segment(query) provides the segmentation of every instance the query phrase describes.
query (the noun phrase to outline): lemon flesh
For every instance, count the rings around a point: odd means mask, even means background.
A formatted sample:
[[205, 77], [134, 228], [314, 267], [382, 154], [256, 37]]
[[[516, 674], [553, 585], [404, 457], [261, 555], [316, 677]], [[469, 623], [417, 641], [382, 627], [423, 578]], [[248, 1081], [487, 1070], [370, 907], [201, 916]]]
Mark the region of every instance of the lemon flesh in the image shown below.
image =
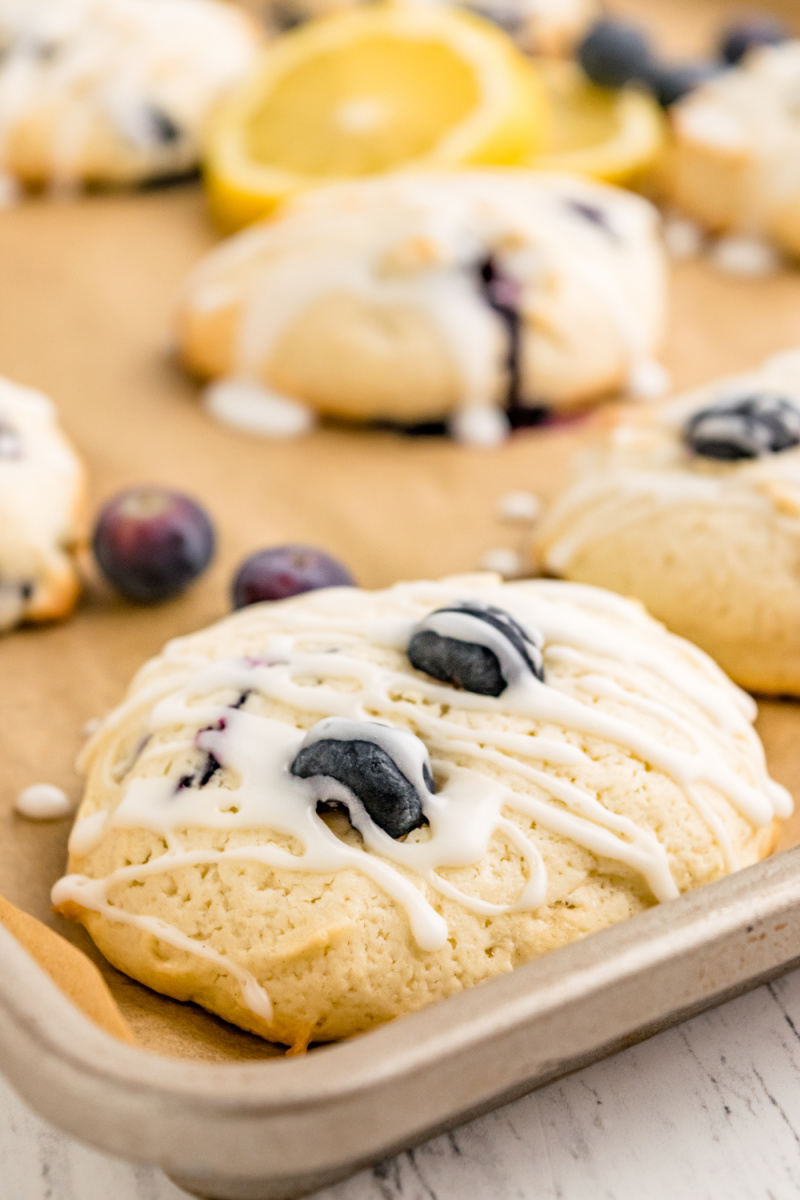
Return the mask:
[[451, 8], [377, 5], [318, 20], [276, 39], [257, 68], [222, 105], [210, 129], [206, 153], [205, 176], [214, 217], [229, 230], [264, 216], [289, 195], [317, 185], [399, 169], [437, 169], [470, 165], [510, 165], [526, 160], [544, 143], [548, 115], [546, 97], [537, 72], [506, 34], [482, 19]]
[[380, 35], [360, 40], [356, 45], [314, 57], [279, 82], [248, 122], [246, 145], [250, 158], [265, 164], [279, 163], [283, 169], [312, 176], [364, 175], [385, 170], [396, 164], [430, 154], [444, 135], [471, 114], [481, 99], [479, 88], [471, 67], [443, 43], [434, 41], [404, 42]]

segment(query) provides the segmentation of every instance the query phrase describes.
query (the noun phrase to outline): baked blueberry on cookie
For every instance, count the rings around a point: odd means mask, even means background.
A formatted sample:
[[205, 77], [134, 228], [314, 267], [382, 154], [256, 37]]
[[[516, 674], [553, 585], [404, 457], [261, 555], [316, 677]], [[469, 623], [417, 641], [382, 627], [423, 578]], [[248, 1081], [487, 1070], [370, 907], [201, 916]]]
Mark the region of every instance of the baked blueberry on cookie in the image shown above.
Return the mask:
[[628, 412], [614, 421], [601, 444], [581, 464], [581, 472], [545, 515], [537, 531], [535, 552], [540, 567], [549, 573], [610, 588], [638, 599], [671, 629], [704, 647], [739, 684], [761, 692], [800, 694], [800, 350], [776, 356], [750, 375], [724, 380], [675, 401], [659, 412]]
[[787, 792], [769, 780], [752, 721], [755, 707], [702, 652], [665, 631], [636, 604], [598, 589], [551, 581], [505, 583], [485, 575], [398, 585], [381, 593], [334, 587], [245, 608], [206, 630], [172, 642], [137, 675], [123, 704], [107, 718], [86, 749], [87, 789], [70, 842], [69, 875], [56, 884], [52, 899], [60, 912], [82, 922], [111, 963], [156, 990], [203, 1006], [246, 1029], [292, 1046], [346, 1037], [450, 995], [769, 854], [778, 819], [792, 809]]
[[251, 390], [254, 380], [270, 394], [299, 400], [320, 414], [343, 418], [411, 423], [449, 420], [457, 434], [474, 415], [548, 409], [565, 411], [592, 403], [617, 390], [635, 388], [658, 347], [663, 328], [666, 284], [657, 213], [646, 201], [620, 189], [571, 178], [518, 169], [387, 177], [334, 186], [297, 198], [271, 220], [230, 238], [198, 267], [186, 283], [176, 317], [179, 351], [186, 366], [201, 377], [230, 380]]
[[217, 0], [0, 0], [0, 166], [7, 176], [23, 183], [67, 188], [85, 184], [128, 184], [186, 173], [198, 165], [200, 136], [212, 105], [249, 65], [261, 40], [255, 24], [242, 12]]
[[40, 393], [0, 378], [0, 632], [22, 623], [43, 621], [67, 615], [75, 604], [80, 586], [74, 555], [87, 541], [84, 467], [58, 425], [52, 401]]
[[775, 46], [760, 46], [746, 54], [740, 64], [708, 81], [671, 109], [674, 142], [662, 172], [663, 190], [668, 201], [715, 233], [734, 233], [771, 239], [791, 255], [800, 255], [800, 173], [793, 167], [800, 159], [800, 39]]

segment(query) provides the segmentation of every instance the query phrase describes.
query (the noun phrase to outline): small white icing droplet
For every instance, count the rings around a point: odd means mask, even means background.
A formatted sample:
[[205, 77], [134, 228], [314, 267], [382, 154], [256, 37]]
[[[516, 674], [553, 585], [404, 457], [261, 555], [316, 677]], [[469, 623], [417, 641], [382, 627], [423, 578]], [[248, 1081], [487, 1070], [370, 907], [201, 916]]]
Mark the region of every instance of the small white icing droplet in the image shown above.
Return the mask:
[[698, 256], [704, 248], [705, 236], [700, 226], [689, 218], [678, 216], [672, 216], [665, 220], [663, 231], [664, 242], [669, 255], [676, 260], [684, 260]]
[[653, 400], [661, 398], [669, 392], [671, 385], [671, 376], [664, 366], [655, 360], [647, 359], [635, 364], [631, 371], [627, 386], [627, 393], [632, 399], [647, 400]]
[[24, 594], [20, 585], [8, 582], [0, 582], [0, 631], [11, 629], [21, 621], [25, 608]]
[[503, 411], [488, 405], [472, 405], [456, 410], [450, 421], [450, 434], [459, 444], [485, 448], [497, 446], [507, 439], [510, 429], [508, 419]]
[[37, 783], [24, 788], [15, 799], [14, 809], [18, 814], [29, 819], [46, 821], [59, 819], [71, 814], [74, 806], [66, 793], [59, 787], [45, 783]]
[[222, 423], [242, 431], [273, 438], [293, 438], [308, 432], [315, 424], [315, 415], [311, 409], [295, 400], [280, 394], [254, 381], [238, 379], [222, 379], [210, 385], [204, 392], [204, 406], [213, 417]]
[[22, 197], [22, 187], [15, 177], [6, 173], [0, 173], [0, 209], [16, 207], [20, 202]]
[[102, 723], [102, 718], [89, 718], [83, 725], [80, 732], [86, 737], [91, 737], [98, 731]]
[[541, 502], [535, 494], [521, 490], [509, 492], [502, 496], [498, 504], [497, 514], [500, 520], [509, 522], [532, 523], [536, 520], [541, 509]]
[[730, 235], [719, 239], [711, 249], [710, 258], [716, 268], [730, 274], [753, 278], [769, 276], [779, 271], [782, 264], [782, 257], [778, 249], [762, 238], [744, 235]]
[[726, 109], [716, 104], [705, 104], [689, 101], [685, 106], [678, 109], [676, 119], [680, 133], [691, 141], [720, 150], [735, 153], [746, 149], [748, 140], [746, 128], [741, 114]]
[[484, 570], [496, 573], [504, 577], [516, 577], [522, 573], [522, 564], [519, 554], [511, 548], [495, 548], [485, 553], [481, 560], [481, 566]]

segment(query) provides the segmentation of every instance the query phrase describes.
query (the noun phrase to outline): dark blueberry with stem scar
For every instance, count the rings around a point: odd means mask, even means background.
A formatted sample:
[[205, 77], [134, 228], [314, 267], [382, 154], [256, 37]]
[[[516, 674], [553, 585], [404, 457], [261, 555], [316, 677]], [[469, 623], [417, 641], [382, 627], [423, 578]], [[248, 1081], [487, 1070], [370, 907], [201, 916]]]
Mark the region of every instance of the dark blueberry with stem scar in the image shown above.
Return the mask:
[[718, 73], [720, 69], [718, 63], [702, 62], [682, 63], [656, 63], [648, 73], [645, 81], [662, 108], [667, 109]]
[[496, 697], [528, 675], [544, 682], [541, 635], [525, 629], [511, 615], [496, 607], [466, 600], [432, 612], [416, 628], [408, 645], [408, 657], [415, 668], [444, 683], [478, 694]]
[[602, 18], [595, 23], [577, 49], [577, 58], [584, 71], [591, 81], [602, 87], [617, 88], [643, 79], [652, 65], [653, 57], [649, 39], [638, 25], [625, 21], [608, 18]]
[[713, 405], [694, 414], [684, 426], [684, 438], [690, 449], [697, 455], [721, 461], [730, 461], [753, 458], [783, 451], [800, 444], [800, 407], [778, 393], [762, 393]]
[[751, 49], [761, 46], [781, 44], [789, 37], [787, 28], [782, 21], [767, 14], [753, 13], [730, 25], [723, 31], [719, 44], [720, 57], [727, 64], [734, 65], [740, 62]]
[[348, 808], [351, 823], [361, 830], [364, 814], [392, 838], [399, 839], [426, 823], [424, 800], [435, 791], [427, 751], [423, 743], [409, 731], [388, 726], [381, 722], [326, 718], [310, 730], [290, 767], [291, 774], [310, 783], [318, 806], [337, 802]]
[[284, 599], [307, 591], [334, 586], [355, 586], [353, 576], [342, 564], [322, 550], [302, 545], [286, 545], [257, 552], [246, 559], [237, 570], [232, 587], [233, 607], [238, 609], [254, 603]]
[[93, 550], [98, 564], [108, 581], [125, 597], [139, 603], [154, 603], [182, 593], [207, 567], [213, 555], [215, 543], [214, 529], [206, 513], [196, 502], [186, 495], [159, 486], [142, 486], [123, 492], [107, 503], [101, 511], [93, 536]]

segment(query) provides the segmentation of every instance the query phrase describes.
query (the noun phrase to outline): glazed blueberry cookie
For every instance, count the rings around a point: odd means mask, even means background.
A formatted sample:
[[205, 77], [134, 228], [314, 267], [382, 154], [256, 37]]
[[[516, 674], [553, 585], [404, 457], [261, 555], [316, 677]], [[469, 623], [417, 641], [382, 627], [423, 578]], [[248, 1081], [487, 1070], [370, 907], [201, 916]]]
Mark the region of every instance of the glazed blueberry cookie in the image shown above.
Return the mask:
[[54, 408], [47, 396], [0, 378], [0, 632], [26, 621], [37, 622], [67, 615], [74, 605], [80, 589], [75, 557], [87, 538], [87, 523], [84, 470], [80, 461], [58, 425]]
[[186, 173], [198, 166], [201, 133], [212, 105], [250, 64], [261, 40], [255, 24], [242, 12], [217, 0], [0, 0], [0, 166], [9, 178], [28, 184], [73, 187], [85, 183], [128, 184]]
[[716, 76], [671, 109], [674, 143], [663, 168], [660, 182], [666, 199], [713, 232], [747, 234], [771, 239], [793, 256], [800, 253], [800, 147], [800, 39], [751, 51], [738, 66]]
[[409, 423], [453, 419], [471, 411], [568, 410], [594, 402], [616, 390], [637, 387], [658, 346], [664, 323], [666, 284], [657, 213], [645, 200], [613, 187], [534, 171], [501, 169], [447, 174], [403, 175], [334, 186], [305, 195], [286, 206], [277, 218], [236, 235], [212, 253], [187, 280], [175, 319], [179, 351], [186, 366], [202, 377], [254, 381], [328, 416]]
[[86, 749], [87, 790], [70, 841], [69, 875], [56, 884], [52, 899], [60, 912], [82, 922], [112, 964], [160, 992], [197, 1003], [243, 1028], [295, 1047], [352, 1035], [457, 992], [769, 854], [779, 819], [792, 809], [787, 792], [769, 780], [752, 722], [755, 707], [700, 650], [669, 634], [637, 605], [602, 590], [551, 581], [506, 584], [485, 575], [394, 586], [383, 593], [336, 587], [246, 608], [201, 633], [174, 641], [135, 678], [125, 702], [107, 718]]
[[[472, 10], [505, 29], [525, 51], [540, 55], [563, 56], [570, 52], [598, 13], [598, 0], [462, 0], [461, 6]], [[248, 7], [263, 14], [272, 25], [279, 29], [312, 18], [354, 7], [360, 0], [248, 0]]]
[[800, 694], [800, 350], [771, 358], [759, 372], [718, 382], [672, 403], [659, 412], [630, 412], [615, 420], [602, 443], [581, 461], [578, 476], [546, 514], [537, 530], [536, 561], [545, 572], [606, 587], [638, 599], [669, 628], [703, 646], [737, 682], [755, 691]]

